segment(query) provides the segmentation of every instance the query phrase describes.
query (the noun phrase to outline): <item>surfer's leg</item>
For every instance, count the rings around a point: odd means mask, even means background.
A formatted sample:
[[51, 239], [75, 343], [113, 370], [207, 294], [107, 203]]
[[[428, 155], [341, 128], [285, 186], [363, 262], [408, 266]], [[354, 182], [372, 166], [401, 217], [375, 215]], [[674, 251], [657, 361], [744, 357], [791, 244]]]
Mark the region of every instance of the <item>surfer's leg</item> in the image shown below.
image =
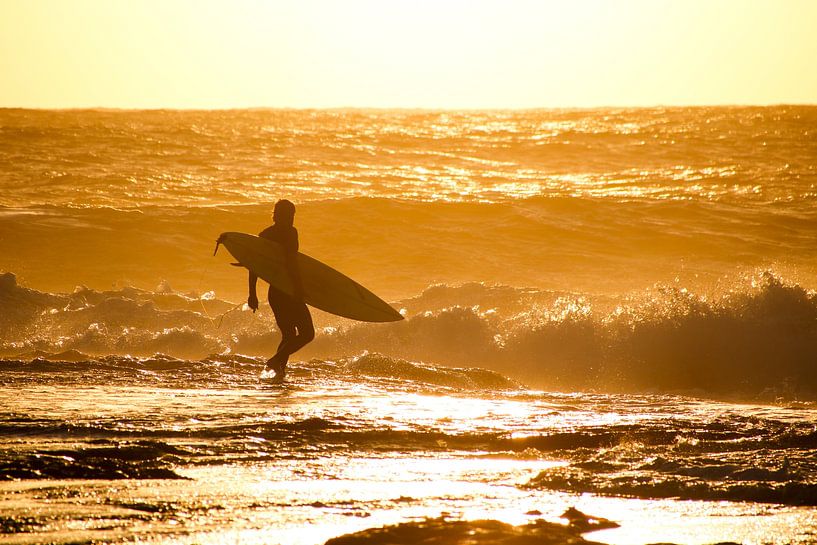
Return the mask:
[[301, 302], [296, 304], [294, 315], [297, 332], [297, 337], [293, 338], [292, 343], [286, 347], [290, 354], [299, 350], [314, 339], [315, 334], [314, 327], [311, 315], [305, 303]]
[[275, 370], [276, 378], [283, 378], [284, 369], [287, 364], [289, 353], [286, 347], [297, 335], [296, 323], [292, 318], [292, 314], [290, 306], [286, 300], [279, 295], [274, 295], [270, 293], [268, 300], [281, 335], [281, 340], [279, 344], [275, 355], [267, 361], [266, 368]]
[[314, 339], [314, 326], [308, 308], [304, 302], [295, 300], [285, 294], [275, 293], [270, 288], [269, 302], [282, 336], [278, 349], [275, 355], [267, 361], [266, 368], [275, 370], [275, 380], [283, 380], [285, 374], [289, 356]]
[[281, 328], [282, 338], [273, 357], [268, 360], [267, 367], [275, 369], [277, 372], [287, 364], [290, 353], [287, 348], [297, 336], [295, 327], [285, 328]]
[[307, 306], [303, 302], [298, 303], [293, 301], [293, 304], [288, 306], [286, 314], [285, 321], [291, 328], [288, 333], [282, 340], [282, 342], [274, 359], [278, 360], [282, 359], [285, 365], [290, 355], [296, 352], [313, 340], [315, 335], [313, 322]]

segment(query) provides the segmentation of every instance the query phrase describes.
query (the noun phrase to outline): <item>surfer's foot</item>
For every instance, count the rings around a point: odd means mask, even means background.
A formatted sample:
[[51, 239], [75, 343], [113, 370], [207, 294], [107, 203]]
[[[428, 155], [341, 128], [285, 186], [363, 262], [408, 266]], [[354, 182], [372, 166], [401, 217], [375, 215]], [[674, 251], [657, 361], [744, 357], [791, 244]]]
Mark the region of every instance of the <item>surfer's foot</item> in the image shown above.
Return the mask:
[[265, 369], [267, 370], [271, 370], [275, 373], [274, 380], [279, 381], [283, 381], [286, 374], [286, 360], [278, 356], [274, 356], [266, 362]]
[[272, 379], [276, 382], [283, 382], [285, 378], [286, 374], [286, 363], [282, 363], [281, 365], [274, 367], [275, 377]]

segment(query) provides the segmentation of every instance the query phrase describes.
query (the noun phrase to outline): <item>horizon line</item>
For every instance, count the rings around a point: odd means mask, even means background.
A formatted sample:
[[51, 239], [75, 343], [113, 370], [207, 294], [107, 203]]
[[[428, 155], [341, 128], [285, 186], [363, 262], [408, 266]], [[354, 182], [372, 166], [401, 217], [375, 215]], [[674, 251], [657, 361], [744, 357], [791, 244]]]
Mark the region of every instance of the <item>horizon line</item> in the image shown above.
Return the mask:
[[50, 107], [46, 106], [0, 106], [0, 111], [17, 110], [42, 111], [103, 111], [122, 112], [145, 111], [185, 111], [189, 112], [232, 111], [401, 111], [430, 112], [521, 111], [557, 111], [561, 110], [582, 111], [609, 109], [685, 109], [708, 108], [742, 108], [809, 107], [817, 106], [817, 102], [781, 102], [777, 103], [723, 103], [701, 104], [671, 104], [627, 105], [562, 106], [498, 107], [422, 107], [400, 106], [240, 106], [218, 107], [179, 107], [171, 106], [149, 107], [91, 106]]

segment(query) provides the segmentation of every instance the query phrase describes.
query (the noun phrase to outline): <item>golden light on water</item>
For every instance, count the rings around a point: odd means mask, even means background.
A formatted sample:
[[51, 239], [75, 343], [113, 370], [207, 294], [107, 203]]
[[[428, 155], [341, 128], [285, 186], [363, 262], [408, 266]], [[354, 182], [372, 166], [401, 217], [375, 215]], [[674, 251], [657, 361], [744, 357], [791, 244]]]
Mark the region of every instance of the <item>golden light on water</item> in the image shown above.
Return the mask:
[[[0, 0], [0, 426], [0, 533], [20, 543], [99, 541], [313, 545], [348, 532], [425, 519], [559, 522], [569, 506], [622, 524], [589, 537], [612, 545], [666, 541], [689, 543], [725, 541], [811, 543], [817, 523], [813, 470], [815, 411], [815, 355], [815, 122], [817, 95], [817, 2], [809, 0], [510, 0], [143, 0]], [[264, 365], [286, 327], [266, 304], [253, 313], [244, 272], [226, 255], [211, 257], [213, 241], [223, 231], [256, 233], [268, 223], [273, 201], [283, 197], [296, 202], [303, 252], [337, 267], [401, 309], [402, 322], [360, 323], [315, 311], [316, 338], [291, 360], [286, 384], [271, 385]], [[768, 402], [764, 407], [708, 401], [698, 395]]]

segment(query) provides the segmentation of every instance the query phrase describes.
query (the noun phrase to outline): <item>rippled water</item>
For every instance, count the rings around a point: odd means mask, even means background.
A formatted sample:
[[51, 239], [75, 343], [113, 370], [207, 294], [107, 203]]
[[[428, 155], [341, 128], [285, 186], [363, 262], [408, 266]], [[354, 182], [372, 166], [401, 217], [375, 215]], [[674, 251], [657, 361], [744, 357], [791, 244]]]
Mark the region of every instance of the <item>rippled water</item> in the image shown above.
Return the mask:
[[305, 200], [379, 196], [430, 201], [444, 200], [497, 202], [533, 196], [693, 199], [769, 202], [814, 199], [816, 108], [809, 106], [633, 109], [470, 112], [331, 110], [147, 111], [52, 111], [6, 110], [0, 112], [0, 157], [8, 161], [1, 187], [9, 188], [0, 201], [3, 205], [59, 204], [124, 206], [258, 203], [282, 194]]
[[[181, 543], [318, 543], [347, 532], [425, 517], [486, 518], [520, 524], [540, 517], [554, 522], [569, 505], [622, 525], [585, 536], [606, 543], [812, 543], [815, 535], [817, 354], [817, 207], [817, 107], [625, 109], [492, 112], [378, 111], [56, 111], [0, 110], [0, 540], [16, 543], [122, 541]], [[280, 339], [268, 308], [256, 314], [243, 307], [247, 279], [222, 255], [212, 257], [214, 241], [221, 231], [258, 232], [269, 223], [272, 203], [283, 196], [296, 201], [302, 251], [335, 266], [393, 303], [407, 318], [398, 324], [361, 324], [316, 312], [317, 338], [297, 356], [291, 383], [278, 388], [258, 380], [262, 365]]]
[[[3, 473], [21, 480], [3, 485], [0, 500], [5, 516], [22, 522], [25, 532], [16, 534], [13, 542], [139, 538], [176, 543], [316, 543], [349, 531], [423, 516], [490, 517], [517, 524], [539, 517], [555, 521], [568, 504], [618, 521], [622, 528], [595, 533], [593, 538], [610, 543], [656, 542], [702, 543], [728, 539], [749, 543], [810, 543], [817, 521], [811, 505], [817, 504], [817, 483], [813, 483], [817, 412], [809, 404], [773, 407], [728, 404], [667, 395], [556, 394], [527, 390], [485, 371], [416, 366], [366, 356], [349, 360], [304, 362], [295, 366], [292, 382], [282, 388], [257, 381], [260, 361], [230, 358], [200, 362], [112, 359], [80, 365], [44, 362], [4, 364]], [[469, 388], [445, 386], [454, 372], [471, 380]], [[739, 500], [735, 503], [677, 501], [676, 497], [695, 500]], [[706, 521], [692, 531], [689, 520]]]
[[241, 297], [231, 269], [207, 264], [216, 236], [226, 230], [257, 232], [269, 222], [271, 203], [284, 196], [297, 202], [302, 248], [390, 298], [413, 296], [433, 283], [489, 282], [591, 293], [623, 293], [677, 280], [687, 289], [703, 290], [758, 268], [772, 268], [810, 289], [817, 272], [812, 233], [817, 229], [815, 210], [817, 107], [795, 107], [469, 112], [244, 110], [238, 111], [0, 111], [0, 265], [38, 289], [66, 291], [82, 284], [99, 289], [126, 284], [152, 289], [163, 279], [178, 289]]

